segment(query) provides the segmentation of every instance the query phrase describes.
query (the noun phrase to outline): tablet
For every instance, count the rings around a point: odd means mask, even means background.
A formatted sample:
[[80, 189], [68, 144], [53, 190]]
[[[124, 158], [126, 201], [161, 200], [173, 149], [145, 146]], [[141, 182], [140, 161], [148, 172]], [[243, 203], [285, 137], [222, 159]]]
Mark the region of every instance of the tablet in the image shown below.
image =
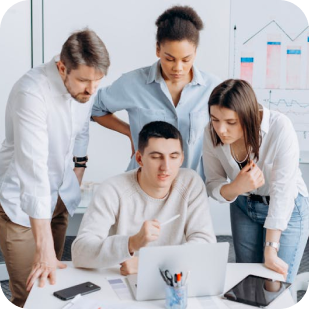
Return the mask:
[[224, 295], [225, 298], [229, 300], [246, 304], [262, 308], [267, 306], [275, 299], [287, 289], [292, 285], [289, 283], [251, 275], [249, 275], [227, 292]]

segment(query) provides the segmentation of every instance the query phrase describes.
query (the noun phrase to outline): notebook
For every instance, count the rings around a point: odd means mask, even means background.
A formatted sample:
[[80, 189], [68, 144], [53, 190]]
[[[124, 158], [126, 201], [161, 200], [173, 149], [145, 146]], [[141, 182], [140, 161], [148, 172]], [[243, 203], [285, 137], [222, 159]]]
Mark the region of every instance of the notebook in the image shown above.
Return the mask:
[[190, 278], [188, 284], [188, 297], [203, 296], [212, 296], [222, 294], [224, 287], [229, 248], [229, 243], [215, 243], [213, 244], [187, 244], [176, 246], [148, 247], [141, 248], [139, 255], [138, 275], [127, 275], [128, 283], [136, 300], [145, 300], [164, 299], [165, 295], [164, 288], [166, 284], [160, 275], [159, 268], [164, 271], [168, 269], [172, 274], [181, 272], [185, 275], [190, 270]]

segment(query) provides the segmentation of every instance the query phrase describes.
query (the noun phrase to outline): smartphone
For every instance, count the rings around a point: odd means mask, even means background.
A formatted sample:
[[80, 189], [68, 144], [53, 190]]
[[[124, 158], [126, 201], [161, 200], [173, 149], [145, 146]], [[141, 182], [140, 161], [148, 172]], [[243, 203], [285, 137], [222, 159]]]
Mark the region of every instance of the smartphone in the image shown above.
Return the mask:
[[289, 283], [262, 277], [251, 275], [249, 275], [240, 282], [235, 286], [224, 294], [224, 297], [229, 300], [250, 305], [253, 306], [263, 308], [267, 306], [287, 289], [292, 285]]
[[102, 288], [90, 282], [86, 282], [78, 285], [77, 285], [64, 289], [54, 292], [53, 295], [62, 300], [68, 300], [73, 299], [76, 295], [80, 294], [82, 295], [89, 294], [89, 293], [97, 291], [101, 289]]

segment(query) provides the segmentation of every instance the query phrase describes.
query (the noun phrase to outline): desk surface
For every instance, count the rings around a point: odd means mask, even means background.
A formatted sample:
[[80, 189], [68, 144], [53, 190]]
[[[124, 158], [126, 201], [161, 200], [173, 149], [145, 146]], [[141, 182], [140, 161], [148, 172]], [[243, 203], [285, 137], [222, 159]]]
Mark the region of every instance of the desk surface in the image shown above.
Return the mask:
[[[69, 266], [63, 270], [57, 270], [57, 284], [52, 286], [48, 284], [43, 288], [39, 288], [35, 283], [25, 305], [26, 309], [60, 309], [67, 303], [53, 296], [53, 292], [59, 290], [84, 282], [90, 281], [102, 287], [100, 291], [83, 296], [100, 301], [106, 300], [113, 301], [125, 304], [125, 301], [121, 302], [105, 278], [117, 278], [121, 277], [119, 273], [119, 268], [115, 268], [95, 270], [78, 269], [74, 268], [72, 262], [65, 262]], [[227, 271], [224, 291], [226, 291], [235, 285], [245, 277], [250, 274], [267, 277], [278, 280], [283, 280], [282, 276], [266, 268], [261, 264], [235, 264], [229, 263], [227, 267]], [[272, 302], [268, 308], [275, 309], [279, 309], [291, 307], [294, 303], [289, 291], [286, 291]], [[218, 295], [217, 300], [220, 308], [235, 308], [239, 309], [246, 308], [256, 308], [254, 307], [245, 305], [225, 300], [221, 300]], [[127, 301], [131, 304], [136, 303], [142, 304], [141, 308], [164, 308], [164, 300], [158, 301], [139, 302]], [[195, 298], [188, 298], [188, 309], [193, 309], [202, 308]]]

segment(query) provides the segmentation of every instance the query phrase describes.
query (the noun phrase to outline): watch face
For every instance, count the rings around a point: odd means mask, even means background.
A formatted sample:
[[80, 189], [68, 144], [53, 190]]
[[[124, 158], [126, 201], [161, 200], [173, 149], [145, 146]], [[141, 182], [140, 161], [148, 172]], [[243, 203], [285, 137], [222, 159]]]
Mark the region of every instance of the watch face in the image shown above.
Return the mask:
[[280, 245], [280, 243], [274, 242], [266, 242], [265, 246], [269, 246], [274, 248], [278, 251], [279, 251]]

